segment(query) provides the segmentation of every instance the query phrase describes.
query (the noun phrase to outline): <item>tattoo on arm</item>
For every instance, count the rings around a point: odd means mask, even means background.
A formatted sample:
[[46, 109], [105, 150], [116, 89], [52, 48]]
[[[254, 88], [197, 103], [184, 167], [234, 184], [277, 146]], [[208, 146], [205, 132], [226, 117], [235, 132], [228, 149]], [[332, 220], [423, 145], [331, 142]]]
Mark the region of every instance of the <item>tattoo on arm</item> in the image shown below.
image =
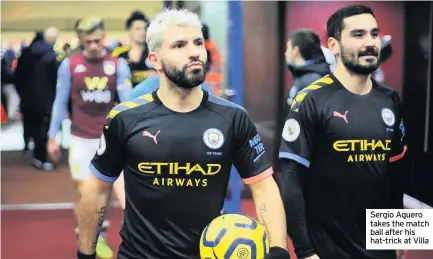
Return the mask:
[[268, 226], [265, 220], [264, 214], [266, 213], [267, 209], [265, 205], [266, 204], [263, 204], [259, 206], [259, 218], [262, 225], [263, 226], [268, 237], [269, 242], [271, 242], [271, 238]]
[[105, 214], [107, 210], [107, 208], [108, 207], [104, 206], [98, 211], [96, 211], [96, 213], [98, 217], [97, 228], [96, 235], [93, 242], [92, 243], [92, 249], [96, 249], [97, 243], [99, 236], [104, 220]]

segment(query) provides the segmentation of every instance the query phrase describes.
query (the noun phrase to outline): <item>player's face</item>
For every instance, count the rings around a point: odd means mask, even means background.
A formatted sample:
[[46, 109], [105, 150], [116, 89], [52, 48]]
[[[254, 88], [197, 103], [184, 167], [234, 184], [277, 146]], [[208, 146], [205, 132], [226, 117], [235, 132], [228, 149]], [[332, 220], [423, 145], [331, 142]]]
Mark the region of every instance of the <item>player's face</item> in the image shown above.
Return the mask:
[[190, 89], [200, 85], [204, 82], [206, 74], [205, 65], [207, 58], [207, 53], [205, 48], [203, 35], [201, 30], [199, 28], [174, 26], [166, 29], [163, 37], [160, 54], [161, 69], [167, 77], [169, 79], [178, 86], [186, 89]]
[[131, 26], [130, 31], [130, 36], [131, 40], [135, 42], [140, 44], [144, 44], [145, 42], [145, 25], [146, 25], [144, 21], [134, 21]]
[[288, 65], [293, 63], [293, 50], [292, 45], [290, 40], [289, 40], [286, 45], [286, 50], [285, 54], [286, 62]]
[[345, 67], [354, 73], [358, 74], [367, 75], [373, 72], [378, 68], [381, 45], [378, 25], [376, 20], [371, 14], [363, 14], [350, 17], [344, 19], [344, 28], [341, 35], [341, 39], [339, 43], [340, 47], [339, 53], [341, 60]]
[[91, 33], [85, 33], [83, 36], [83, 42], [87, 55], [90, 57], [96, 58], [101, 56], [104, 50], [104, 44], [105, 32], [102, 30], [97, 30]]

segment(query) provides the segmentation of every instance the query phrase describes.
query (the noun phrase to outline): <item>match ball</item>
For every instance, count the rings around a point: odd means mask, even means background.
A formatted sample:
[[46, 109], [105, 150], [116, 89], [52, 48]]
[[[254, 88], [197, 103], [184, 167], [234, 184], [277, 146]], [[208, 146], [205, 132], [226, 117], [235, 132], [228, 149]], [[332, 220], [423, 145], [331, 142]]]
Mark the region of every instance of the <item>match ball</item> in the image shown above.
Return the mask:
[[246, 216], [235, 214], [226, 214], [218, 217], [211, 222], [204, 230], [201, 236], [200, 243], [200, 253], [201, 259], [263, 259], [269, 251], [269, 242], [264, 227], [255, 220]]

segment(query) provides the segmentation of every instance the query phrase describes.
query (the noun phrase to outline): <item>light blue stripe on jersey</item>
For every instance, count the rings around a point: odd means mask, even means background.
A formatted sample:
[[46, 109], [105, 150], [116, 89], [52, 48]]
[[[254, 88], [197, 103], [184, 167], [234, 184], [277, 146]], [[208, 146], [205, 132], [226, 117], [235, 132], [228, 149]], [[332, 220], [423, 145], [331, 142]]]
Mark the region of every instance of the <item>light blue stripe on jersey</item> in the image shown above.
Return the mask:
[[117, 177], [113, 177], [107, 176], [102, 173], [101, 173], [91, 162], [89, 167], [92, 173], [99, 179], [105, 182], [113, 183], [119, 178]]
[[286, 152], [279, 152], [279, 158], [283, 158], [292, 160], [298, 162], [298, 163], [303, 165], [308, 168], [310, 167], [310, 162], [306, 159], [298, 155], [292, 153]]

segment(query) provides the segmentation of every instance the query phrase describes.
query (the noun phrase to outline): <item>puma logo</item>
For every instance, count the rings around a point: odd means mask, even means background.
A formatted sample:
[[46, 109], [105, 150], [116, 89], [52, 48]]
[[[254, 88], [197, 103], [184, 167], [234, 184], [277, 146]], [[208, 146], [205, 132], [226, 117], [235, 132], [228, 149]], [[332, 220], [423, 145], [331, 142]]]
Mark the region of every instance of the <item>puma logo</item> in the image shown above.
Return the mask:
[[154, 135], [153, 135], [147, 131], [143, 131], [142, 136], [148, 137], [153, 139], [154, 143], [157, 144], [158, 144], [157, 140], [157, 136], [160, 132], [160, 130]]
[[341, 113], [340, 113], [336, 111], [334, 111], [333, 114], [333, 116], [342, 118], [346, 123], [347, 124], [348, 124], [347, 115], [348, 111], [345, 112], [343, 116]]

